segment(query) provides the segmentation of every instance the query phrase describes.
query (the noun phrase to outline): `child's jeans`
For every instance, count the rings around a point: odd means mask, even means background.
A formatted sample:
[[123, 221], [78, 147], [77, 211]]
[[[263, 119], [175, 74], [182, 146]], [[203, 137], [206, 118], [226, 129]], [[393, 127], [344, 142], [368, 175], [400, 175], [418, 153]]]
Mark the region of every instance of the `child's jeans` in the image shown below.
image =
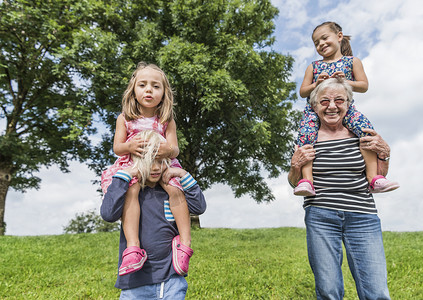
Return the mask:
[[170, 300], [184, 300], [187, 291], [188, 285], [184, 277], [177, 275], [172, 275], [170, 279], [164, 282], [156, 284], [146, 285], [131, 289], [123, 290], [121, 292], [120, 298], [125, 300], [134, 299]]

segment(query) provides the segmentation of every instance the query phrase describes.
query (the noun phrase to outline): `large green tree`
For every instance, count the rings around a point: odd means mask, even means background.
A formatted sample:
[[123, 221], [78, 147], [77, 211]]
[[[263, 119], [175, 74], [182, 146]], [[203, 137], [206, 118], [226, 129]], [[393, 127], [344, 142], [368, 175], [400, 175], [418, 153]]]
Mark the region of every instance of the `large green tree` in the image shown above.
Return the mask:
[[43, 166], [58, 165], [63, 172], [68, 172], [68, 161], [72, 159], [85, 159], [89, 151], [87, 134], [93, 131], [90, 124], [92, 109], [90, 96], [80, 80], [79, 71], [75, 59], [79, 54], [90, 50], [80, 47], [91, 33], [93, 27], [91, 17], [80, 1], [60, 0], [36, 0], [26, 1], [2, 0], [0, 4], [0, 139], [0, 235], [5, 234], [4, 219], [6, 195], [9, 188], [24, 191], [29, 188], [39, 188], [40, 178], [34, 175]]
[[98, 171], [115, 159], [111, 152], [115, 120], [120, 111], [121, 95], [137, 62], [141, 60], [158, 64], [168, 75], [176, 95], [176, 120], [181, 151], [179, 158], [183, 166], [193, 174], [205, 190], [215, 183], [229, 184], [237, 197], [249, 193], [257, 202], [274, 200], [274, 196], [265, 181], [266, 176], [275, 177], [288, 168], [289, 159], [293, 139], [292, 134], [298, 115], [292, 108], [295, 84], [288, 81], [294, 59], [271, 50], [274, 40], [274, 20], [279, 11], [267, 0], [208, 0], [143, 1], [107, 2], [112, 6], [119, 3], [119, 9], [110, 14], [110, 6], [105, 6], [97, 13], [106, 16], [98, 19], [98, 27], [109, 32], [117, 42], [119, 56], [102, 53], [101, 57], [89, 56], [83, 58], [98, 68], [91, 78], [93, 91], [104, 121], [111, 131], [103, 136], [103, 141], [97, 149], [93, 167]]
[[[42, 167], [57, 164], [66, 173], [69, 159], [89, 160], [90, 166], [99, 173], [104, 167], [115, 159], [111, 151], [115, 120], [120, 111], [121, 97], [134, 67], [141, 60], [158, 64], [167, 73], [176, 93], [176, 119], [181, 152], [179, 158], [183, 166], [191, 172], [205, 189], [216, 183], [229, 184], [237, 197], [248, 193], [257, 201], [269, 201], [274, 198], [265, 180], [266, 176], [276, 177], [288, 167], [293, 128], [297, 115], [292, 109], [294, 83], [288, 81], [294, 59], [271, 50], [274, 40], [274, 20], [278, 13], [268, 0], [176, 0], [172, 1], [144, 0], [2, 0], [0, 4], [0, 104], [0, 138], [0, 234], [4, 234], [3, 220], [6, 194], [9, 187], [22, 191], [39, 186], [40, 179], [33, 175]], [[89, 143], [87, 135], [94, 132], [90, 120], [94, 111], [109, 129], [89, 157]]]

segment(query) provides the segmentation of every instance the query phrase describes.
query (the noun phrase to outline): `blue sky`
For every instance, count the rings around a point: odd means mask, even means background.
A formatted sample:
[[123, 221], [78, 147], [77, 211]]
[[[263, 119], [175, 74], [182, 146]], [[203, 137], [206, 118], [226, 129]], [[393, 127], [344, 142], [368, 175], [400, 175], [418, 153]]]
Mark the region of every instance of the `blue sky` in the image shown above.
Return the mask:
[[[271, 0], [279, 8], [280, 13], [276, 23], [274, 50], [295, 57], [295, 64], [291, 79], [300, 86], [307, 64], [319, 58], [311, 41], [311, 33], [316, 25], [329, 20], [337, 22], [343, 27], [344, 33], [352, 36], [351, 44], [355, 55], [362, 60], [369, 82], [369, 92], [354, 95], [358, 109], [368, 116], [377, 130], [391, 146], [391, 164], [388, 178], [400, 182], [401, 188], [394, 192], [374, 195], [384, 231], [422, 231], [423, 197], [418, 190], [423, 178], [419, 171], [423, 169], [421, 154], [423, 146], [423, 123], [419, 121], [419, 114], [423, 107], [421, 92], [423, 64], [419, 55], [423, 46], [423, 2], [416, 0], [395, 0], [375, 1], [362, 0], [340, 1]], [[62, 174], [56, 167], [41, 171], [42, 182], [40, 190], [21, 193], [10, 191], [7, 196], [5, 220], [7, 224], [7, 235], [20, 235], [61, 234], [62, 229], [75, 214], [98, 208], [102, 201], [91, 182], [96, 176], [83, 165], [72, 163], [70, 174]], [[203, 227], [255, 228], [288, 226], [303, 227], [302, 197], [294, 197], [286, 179], [287, 173], [268, 181], [276, 198], [274, 202], [267, 204], [257, 204], [246, 196], [235, 200], [229, 187], [218, 185], [205, 192], [209, 208], [200, 220]], [[301, 110], [306, 103], [300, 96], [295, 106]]]

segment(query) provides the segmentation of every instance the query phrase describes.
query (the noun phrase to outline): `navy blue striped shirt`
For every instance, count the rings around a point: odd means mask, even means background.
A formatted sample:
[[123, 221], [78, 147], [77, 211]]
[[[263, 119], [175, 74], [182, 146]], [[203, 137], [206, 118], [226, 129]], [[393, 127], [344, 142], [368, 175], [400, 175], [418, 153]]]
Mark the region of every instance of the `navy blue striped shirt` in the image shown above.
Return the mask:
[[330, 209], [371, 214], [376, 214], [377, 212], [372, 194], [369, 193], [369, 186], [365, 172], [365, 163], [359, 148], [359, 139], [356, 137], [346, 139], [317, 142], [314, 147], [316, 152], [316, 156], [313, 165], [313, 174], [316, 196], [310, 197], [305, 197], [304, 208], [311, 205]]

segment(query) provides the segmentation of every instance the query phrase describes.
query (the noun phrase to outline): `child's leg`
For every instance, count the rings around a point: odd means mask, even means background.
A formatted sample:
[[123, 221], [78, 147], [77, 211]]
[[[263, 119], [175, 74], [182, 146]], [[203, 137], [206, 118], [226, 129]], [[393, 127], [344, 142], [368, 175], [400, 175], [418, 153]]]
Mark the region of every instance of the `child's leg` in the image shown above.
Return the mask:
[[172, 241], [172, 262], [175, 270], [179, 275], [183, 276], [187, 274], [189, 267], [189, 261], [194, 251], [190, 248], [191, 244], [191, 236], [190, 217], [185, 195], [182, 190], [177, 187], [165, 184], [162, 182], [161, 184], [169, 196], [169, 205], [177, 225], [179, 233]]
[[366, 177], [369, 183], [370, 184], [375, 176], [377, 176], [377, 155], [374, 151], [360, 149], [362, 155], [364, 159], [366, 168]]
[[[360, 112], [356, 108], [353, 100], [345, 116], [343, 121], [343, 125], [352, 132], [359, 138], [366, 136], [367, 134], [362, 131], [363, 128], [368, 128], [373, 129], [371, 122]], [[369, 183], [370, 184], [375, 176], [377, 176], [377, 157], [376, 153], [371, 151], [367, 150], [360, 149], [362, 155], [364, 159], [366, 167], [366, 177]]]
[[313, 161], [311, 161], [302, 167], [302, 178], [305, 179], [309, 180], [312, 184], [313, 182], [313, 177], [312, 173]]
[[122, 215], [122, 225], [125, 237], [127, 241], [127, 246], [122, 255], [122, 262], [119, 268], [119, 275], [122, 276], [138, 271], [142, 268], [147, 258], [147, 254], [144, 249], [140, 249], [139, 230], [140, 211], [140, 207], [138, 198], [140, 189], [140, 185], [136, 183], [130, 186], [126, 194]]
[[171, 211], [175, 219], [178, 229], [180, 235], [180, 239], [181, 243], [189, 247], [191, 246], [191, 230], [190, 217], [188, 208], [184, 192], [178, 188], [167, 184], [162, 184], [162, 186], [169, 195], [169, 203]]
[[[317, 135], [320, 123], [318, 118], [315, 112], [311, 107], [309, 103], [307, 103], [306, 107], [305, 107], [301, 121], [297, 139], [297, 143], [299, 147], [309, 144], [314, 145], [317, 140]], [[311, 161], [302, 167], [302, 179], [294, 189], [294, 195], [306, 197], [307, 196], [314, 196], [315, 192], [313, 184], [313, 177], [312, 170], [313, 162]]]
[[[370, 193], [379, 193], [388, 192], [396, 189], [400, 186], [398, 183], [389, 181], [383, 176], [377, 174], [377, 154], [374, 152], [368, 150], [364, 150], [360, 149], [360, 150], [365, 161], [366, 169], [366, 177], [370, 185]], [[349, 108], [345, 117], [343, 121], [344, 126], [355, 134], [355, 135], [360, 138], [365, 136], [369, 134], [362, 132], [362, 128], [368, 128], [373, 129], [373, 127], [369, 120], [362, 113], [358, 111], [352, 103]]]
[[302, 167], [302, 175], [303, 179], [301, 179], [298, 183], [298, 184], [294, 189], [294, 195], [299, 196], [307, 197], [308, 196], [315, 196], [315, 191], [313, 183], [313, 179], [312, 170], [313, 162], [311, 161]]
[[135, 246], [140, 248], [139, 233], [139, 227], [140, 209], [139, 202], [138, 198], [140, 190], [140, 184], [136, 183], [130, 186], [126, 194], [125, 201], [123, 209], [122, 218], [122, 225], [125, 237], [127, 241], [127, 247]]
[[[320, 124], [319, 120], [317, 115], [311, 107], [308, 102], [304, 110], [302, 120], [301, 118], [300, 126], [297, 139], [297, 143], [299, 147], [309, 144], [314, 145], [317, 140], [317, 135]], [[302, 178], [309, 180], [312, 184], [313, 180], [312, 170], [313, 162], [310, 162], [302, 167]]]

